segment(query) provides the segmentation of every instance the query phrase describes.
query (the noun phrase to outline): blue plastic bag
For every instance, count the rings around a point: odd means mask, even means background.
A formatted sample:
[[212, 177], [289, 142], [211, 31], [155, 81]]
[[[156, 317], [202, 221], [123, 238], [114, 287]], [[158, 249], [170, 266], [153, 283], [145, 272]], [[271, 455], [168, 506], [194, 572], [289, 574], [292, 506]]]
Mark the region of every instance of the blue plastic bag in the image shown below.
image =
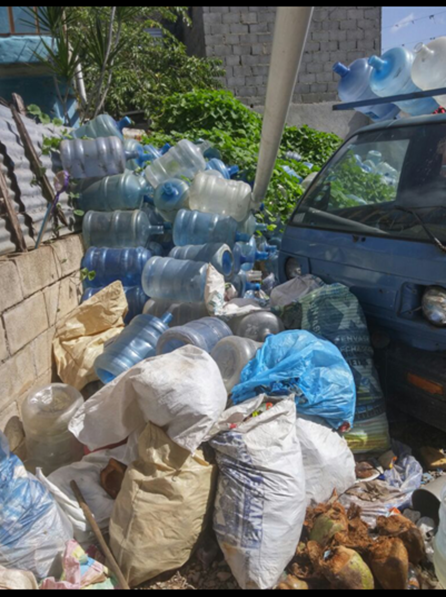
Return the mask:
[[73, 537], [72, 527], [46, 488], [32, 475], [28, 473], [20, 460], [10, 452], [7, 439], [0, 430], [0, 566], [7, 568], [31, 571], [39, 579], [44, 578], [52, 572], [53, 565], [57, 565], [58, 556], [64, 552], [66, 542]]
[[352, 372], [339, 350], [331, 343], [305, 331], [290, 330], [267, 338], [264, 344], [258, 351], [255, 357], [242, 371], [240, 384], [235, 387], [232, 394], [232, 403], [237, 404], [262, 393], [275, 396], [294, 394], [297, 412], [303, 415], [320, 418], [336, 430], [348, 424], [351, 428], [353, 424], [356, 402], [356, 391]]

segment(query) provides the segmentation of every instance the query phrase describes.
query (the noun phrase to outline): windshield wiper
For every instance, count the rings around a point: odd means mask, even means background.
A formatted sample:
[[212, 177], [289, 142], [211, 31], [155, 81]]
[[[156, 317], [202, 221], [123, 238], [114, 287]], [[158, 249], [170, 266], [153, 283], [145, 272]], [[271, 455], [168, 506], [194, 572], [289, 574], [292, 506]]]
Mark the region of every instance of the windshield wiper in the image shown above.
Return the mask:
[[419, 214], [412, 209], [401, 206], [394, 206], [393, 209], [397, 211], [401, 211], [410, 214], [416, 218], [427, 235], [430, 239], [442, 252], [446, 253], [446, 246], [431, 232], [426, 224]]

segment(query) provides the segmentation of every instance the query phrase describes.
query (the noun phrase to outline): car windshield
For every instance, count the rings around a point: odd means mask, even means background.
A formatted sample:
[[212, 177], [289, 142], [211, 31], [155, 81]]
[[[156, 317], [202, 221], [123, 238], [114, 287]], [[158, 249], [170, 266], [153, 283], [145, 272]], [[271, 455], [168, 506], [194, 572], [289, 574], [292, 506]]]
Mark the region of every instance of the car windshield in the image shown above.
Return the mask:
[[326, 166], [304, 196], [292, 218], [292, 225], [392, 237], [404, 239], [431, 242], [429, 232], [441, 241], [446, 241], [446, 123], [408, 126], [361, 133], [349, 141]]

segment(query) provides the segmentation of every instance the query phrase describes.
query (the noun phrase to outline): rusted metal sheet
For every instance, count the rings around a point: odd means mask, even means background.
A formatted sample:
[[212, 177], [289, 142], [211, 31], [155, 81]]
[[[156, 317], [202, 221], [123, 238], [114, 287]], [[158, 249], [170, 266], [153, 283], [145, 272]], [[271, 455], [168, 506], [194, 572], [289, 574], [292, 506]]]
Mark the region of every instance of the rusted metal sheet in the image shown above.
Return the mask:
[[[10, 108], [0, 105], [0, 167], [5, 177], [11, 202], [17, 214], [18, 219], [27, 247], [33, 248], [45, 215], [48, 203], [42, 193], [27, 157]], [[53, 125], [41, 125], [26, 117], [22, 117], [30, 138], [49, 179], [51, 186], [54, 174], [61, 170], [61, 165], [56, 154], [49, 156], [42, 155], [41, 151], [44, 137], [60, 137], [61, 132], [60, 128]], [[4, 208], [0, 207], [0, 255], [16, 252], [16, 247], [10, 222]], [[74, 220], [73, 208], [68, 205], [68, 194], [62, 194], [60, 202], [61, 207], [67, 219], [68, 226], [58, 227], [57, 231], [50, 226], [45, 235], [44, 240], [49, 240], [58, 236], [63, 236], [73, 232]]]

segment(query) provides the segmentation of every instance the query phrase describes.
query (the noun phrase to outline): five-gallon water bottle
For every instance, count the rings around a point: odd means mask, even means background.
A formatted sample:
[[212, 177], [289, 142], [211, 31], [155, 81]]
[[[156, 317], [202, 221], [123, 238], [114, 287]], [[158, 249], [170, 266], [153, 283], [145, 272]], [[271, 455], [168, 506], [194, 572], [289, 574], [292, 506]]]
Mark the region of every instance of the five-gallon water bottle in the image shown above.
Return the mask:
[[[378, 96], [383, 97], [400, 94], [407, 94], [420, 91], [420, 88], [416, 86], [411, 77], [412, 65], [414, 61], [414, 54], [406, 48], [402, 47], [396, 47], [384, 53], [382, 57], [374, 56], [370, 57], [369, 62], [373, 69], [373, 71], [370, 81], [372, 91]], [[437, 102], [432, 98], [423, 98], [425, 99], [408, 100], [395, 102], [398, 107], [405, 112], [413, 116], [433, 113], [438, 107]]]
[[90, 272], [95, 272], [95, 277], [90, 281], [88, 277], [84, 282], [86, 287], [97, 288], [104, 287], [118, 280], [126, 287], [139, 286], [141, 285], [142, 272], [146, 263], [152, 256], [152, 252], [144, 247], [119, 249], [90, 247], [86, 253], [82, 261], [81, 267], [86, 269]]
[[208, 316], [208, 312], [205, 303], [190, 303], [186, 302], [178, 303], [173, 303], [170, 301], [162, 299], [149, 299], [144, 308], [143, 312], [157, 317], [161, 317], [163, 313], [169, 311], [172, 315], [172, 320], [170, 324], [171, 329], [173, 327], [184, 325], [188, 323]]
[[211, 263], [219, 273], [227, 277], [233, 271], [234, 265], [233, 255], [229, 246], [221, 243], [210, 243], [203, 245], [188, 245], [180, 247], [175, 247], [170, 251], [169, 256], [175, 259], [196, 261], [200, 262]]
[[241, 269], [245, 271], [249, 271], [253, 269], [256, 262], [265, 261], [270, 257], [270, 252], [266, 250], [259, 251], [257, 248], [254, 237], [253, 236], [254, 242], [244, 243], [239, 245], [241, 254], [242, 254], [243, 258], [241, 261]]
[[173, 223], [179, 210], [187, 207], [188, 203], [189, 184], [182, 180], [173, 178], [166, 181], [155, 189], [154, 198], [154, 204], [159, 213], [162, 215], [165, 220]]
[[287, 165], [282, 166], [282, 168], [285, 172], [294, 178], [295, 178], [299, 181], [297, 182], [300, 183], [303, 181], [303, 177], [297, 174], [292, 168]]
[[238, 232], [246, 235], [250, 238], [257, 232], [265, 232], [268, 228], [266, 224], [258, 222], [254, 214], [250, 212], [250, 215], [244, 220], [238, 224], [237, 228]]
[[233, 387], [239, 383], [241, 373], [245, 366], [254, 358], [257, 351], [263, 344], [246, 338], [234, 336], [229, 336], [220, 340], [211, 353], [212, 358], [215, 360], [219, 368], [228, 394], [231, 392]]
[[225, 337], [233, 335], [227, 324], [215, 317], [204, 317], [206, 318], [191, 322], [185, 325], [169, 329], [163, 334], [158, 343], [157, 350], [158, 355], [169, 353], [188, 344], [191, 344], [209, 353], [210, 353], [218, 342]]
[[129, 172], [125, 173], [106, 177], [87, 186], [80, 194], [78, 201], [79, 208], [85, 211], [93, 210], [100, 211], [110, 211], [124, 209], [134, 210], [141, 207], [144, 196], [149, 191], [149, 186], [147, 182], [143, 177], [139, 177]]
[[[415, 59], [412, 68], [411, 75], [414, 82], [421, 90], [432, 90], [446, 87], [446, 37], [440, 37], [426, 44], [418, 44], [415, 48]], [[442, 95], [434, 98], [442, 107], [446, 107], [446, 95]]]
[[[128, 305], [128, 312], [124, 319], [124, 323], [128, 324], [138, 315], [142, 314], [145, 306], [149, 298], [145, 294], [140, 286], [134, 286], [132, 287], [124, 287], [124, 290]], [[84, 302], [88, 300], [104, 288], [89, 288], [83, 293], [82, 302]]]
[[206, 171], [210, 171], [214, 170], [220, 172], [224, 178], [229, 180], [239, 172], [239, 167], [234, 165], [234, 166], [227, 167], [221, 159], [213, 158], [209, 160], [206, 166]]
[[163, 226], [154, 226], [150, 224], [147, 215], [141, 210], [123, 211], [105, 212], [89, 211], [85, 216], [83, 220], [83, 237], [86, 248], [93, 246], [98, 247], [122, 248], [141, 247], [145, 247], [152, 237], [158, 235], [162, 235], [165, 230]]
[[149, 183], [156, 188], [165, 181], [171, 178], [179, 178], [183, 177], [191, 179], [200, 171], [206, 169], [206, 163], [204, 158], [198, 147], [188, 140], [183, 139], [177, 145], [170, 149], [167, 153], [150, 164], [145, 171], [145, 175]]
[[136, 159], [143, 156], [143, 150], [140, 145], [138, 151], [130, 152], [125, 150], [123, 143], [118, 137], [103, 137], [86, 141], [78, 139], [70, 140], [63, 140], [60, 146], [60, 152], [63, 169], [69, 173], [71, 177], [76, 179], [89, 178], [102, 178], [106, 176], [123, 173], [126, 168], [126, 161], [130, 159]]
[[232, 319], [229, 324], [235, 336], [239, 336], [253, 340], [257, 342], [264, 342], [267, 336], [277, 334], [285, 330], [282, 321], [275, 315], [268, 311], [259, 311], [261, 310], [252, 312], [245, 316]]
[[63, 384], [52, 384], [27, 397], [22, 406], [22, 418], [26, 439], [28, 457], [27, 466], [32, 473], [37, 467], [41, 468], [46, 476], [61, 467], [80, 460], [83, 456], [83, 447], [68, 429], [69, 422], [77, 411], [84, 403], [82, 395], [73, 387]]
[[437, 577], [444, 590], [446, 587], [446, 487], [442, 493], [441, 497], [440, 512], [440, 522], [437, 534], [434, 540], [434, 564]]
[[103, 383], [107, 384], [117, 377], [143, 360], [155, 356], [157, 344], [161, 336], [167, 329], [172, 317], [170, 313], [167, 313], [159, 319], [150, 315], [138, 315], [121, 333], [116, 339], [105, 347], [104, 351], [96, 360], [94, 365], [96, 374]]
[[242, 298], [244, 297], [247, 291], [251, 291], [258, 292], [261, 288], [260, 284], [256, 283], [251, 283], [245, 271], [241, 270], [231, 281], [231, 283], [234, 287], [239, 297]]
[[106, 114], [102, 114], [89, 122], [72, 131], [71, 134], [74, 138], [80, 139], [83, 137], [88, 137], [92, 139], [97, 138], [115, 136], [123, 140], [123, 129], [127, 127], [131, 124], [131, 118], [125, 117], [121, 120], [117, 122], [114, 118]]
[[152, 257], [147, 263], [143, 271], [142, 278], [142, 287], [144, 291], [149, 297], [157, 299], [167, 299], [172, 301], [185, 302], [203, 302], [204, 298], [208, 264], [194, 261], [173, 259], [173, 258]]
[[229, 180], [222, 178], [206, 176], [206, 173], [199, 173], [195, 178], [190, 189], [189, 196], [189, 205], [192, 210], [208, 213], [219, 214], [225, 216], [229, 216], [240, 222], [246, 219], [249, 213], [252, 197], [251, 187], [246, 183], [242, 181]]
[[[374, 99], [378, 97], [371, 89], [370, 84], [370, 80], [372, 73], [372, 68], [369, 64], [367, 58], [355, 60], [349, 67], [339, 62], [334, 65], [333, 69], [341, 78], [338, 85], [338, 94], [342, 102], [353, 102]], [[375, 121], [390, 120], [395, 118], [401, 110], [395, 104], [385, 104], [383, 105], [367, 106], [355, 108], [358, 111], [363, 113]]]
[[250, 238], [245, 234], [237, 232], [237, 221], [230, 217], [215, 214], [203, 213], [198, 211], [180, 210], [177, 215], [174, 223], [173, 232], [173, 238], [175, 246], [183, 246], [193, 244], [204, 244], [217, 242], [226, 244], [232, 248], [237, 241], [243, 241], [247, 242]]
[[126, 139], [124, 142], [124, 149], [129, 153], [136, 155], [138, 157], [127, 161], [126, 168], [131, 171], [133, 171], [144, 167], [147, 163], [151, 162], [161, 156], [163, 153], [151, 145], [142, 146], [136, 139]]

